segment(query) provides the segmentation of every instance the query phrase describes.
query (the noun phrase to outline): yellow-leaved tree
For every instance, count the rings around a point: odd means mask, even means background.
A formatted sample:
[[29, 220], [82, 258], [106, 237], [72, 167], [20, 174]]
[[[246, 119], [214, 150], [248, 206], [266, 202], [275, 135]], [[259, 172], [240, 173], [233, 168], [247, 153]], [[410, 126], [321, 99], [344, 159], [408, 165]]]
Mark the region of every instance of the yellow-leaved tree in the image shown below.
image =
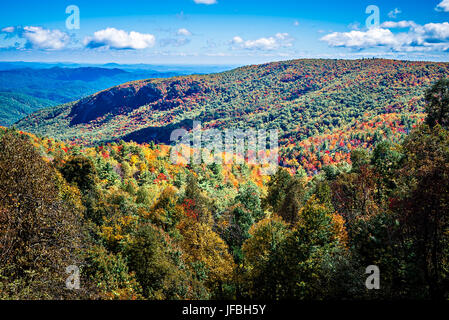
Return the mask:
[[219, 296], [223, 294], [223, 285], [232, 280], [234, 265], [232, 257], [229, 253], [228, 248], [224, 241], [206, 223], [201, 223], [190, 217], [187, 217], [180, 222], [178, 228], [183, 238], [181, 242], [181, 246], [185, 254], [185, 260], [192, 270], [200, 279], [204, 281], [211, 294]]

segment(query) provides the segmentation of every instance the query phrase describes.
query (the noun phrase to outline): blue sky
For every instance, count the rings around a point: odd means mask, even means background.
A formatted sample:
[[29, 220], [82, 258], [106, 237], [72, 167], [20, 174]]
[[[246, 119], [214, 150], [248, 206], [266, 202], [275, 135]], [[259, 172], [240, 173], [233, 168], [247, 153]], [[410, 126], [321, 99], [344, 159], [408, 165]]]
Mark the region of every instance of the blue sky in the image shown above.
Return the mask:
[[[449, 0], [406, 1], [402, 0], [339, 1], [263, 0], [132, 0], [121, 1], [51, 0], [23, 1], [2, 1], [0, 13], [0, 61], [19, 61], [102, 63], [192, 64], [236, 64], [240, 65], [301, 58], [348, 58], [379, 57], [418, 60], [449, 61]], [[70, 19], [68, 26], [66, 21], [75, 11], [65, 12], [68, 6], [75, 6], [79, 11], [79, 30], [76, 25], [77, 19]], [[366, 11], [369, 5], [375, 6], [375, 10]]]

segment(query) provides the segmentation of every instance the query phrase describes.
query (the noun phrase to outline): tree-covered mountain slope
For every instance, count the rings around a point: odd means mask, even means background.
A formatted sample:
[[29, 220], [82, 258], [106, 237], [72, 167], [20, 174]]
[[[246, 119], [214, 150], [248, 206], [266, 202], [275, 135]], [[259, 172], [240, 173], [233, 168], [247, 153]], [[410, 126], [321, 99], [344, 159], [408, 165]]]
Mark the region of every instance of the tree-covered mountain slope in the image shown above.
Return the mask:
[[158, 72], [150, 70], [137, 70], [127, 71], [116, 68], [111, 69], [95, 67], [64, 68], [60, 67], [38, 69], [32, 68], [27, 68], [0, 70], [0, 125], [10, 125], [35, 111], [45, 107], [55, 106], [76, 100], [94, 93], [128, 81], [158, 77], [169, 77], [179, 74], [176, 72]]
[[[398, 61], [379, 59], [349, 60], [316, 60], [296, 60], [248, 66], [216, 74], [183, 76], [166, 79], [151, 79], [126, 83], [97, 93], [81, 100], [53, 108], [41, 110], [18, 122], [16, 126], [22, 130], [87, 145], [123, 139], [144, 142], [153, 141], [167, 143], [172, 130], [181, 126], [185, 127], [189, 120], [201, 121], [203, 128], [278, 129], [281, 145], [290, 147], [286, 150], [300, 162], [304, 154], [294, 146], [311, 137], [329, 135], [344, 128], [348, 130], [359, 123], [383, 122], [390, 113], [400, 115], [399, 120], [392, 122], [392, 126], [406, 132], [420, 119], [419, 115], [423, 110], [423, 92], [432, 82], [448, 74], [449, 64], [445, 63]], [[331, 156], [340, 150], [348, 155], [346, 139], [333, 149]], [[348, 140], [361, 140], [350, 145], [364, 144], [364, 134], [359, 132], [357, 137], [346, 136]], [[367, 125], [364, 131], [372, 133], [378, 126]]]
[[26, 94], [14, 92], [0, 92], [0, 126], [7, 126], [43, 107], [48, 107], [54, 105], [53, 101], [45, 99], [37, 98]]
[[[0, 128], [0, 299], [58, 299], [241, 300], [346, 300], [428, 300], [443, 301], [449, 298], [449, 160], [449, 79], [440, 79], [425, 91], [424, 113], [401, 112], [362, 117], [322, 135], [315, 135], [292, 144], [288, 140], [283, 149], [287, 156], [299, 158], [304, 170], [294, 173], [281, 167], [271, 176], [263, 174], [259, 165], [246, 162], [198, 163], [172, 162], [172, 146], [121, 141], [92, 146], [83, 146], [8, 128]], [[80, 276], [81, 290], [67, 290], [67, 266], [82, 266]], [[367, 266], [374, 264], [381, 272], [381, 290], [367, 289]], [[322, 163], [326, 164], [318, 174], [312, 174]], [[320, 161], [320, 152], [326, 153]]]

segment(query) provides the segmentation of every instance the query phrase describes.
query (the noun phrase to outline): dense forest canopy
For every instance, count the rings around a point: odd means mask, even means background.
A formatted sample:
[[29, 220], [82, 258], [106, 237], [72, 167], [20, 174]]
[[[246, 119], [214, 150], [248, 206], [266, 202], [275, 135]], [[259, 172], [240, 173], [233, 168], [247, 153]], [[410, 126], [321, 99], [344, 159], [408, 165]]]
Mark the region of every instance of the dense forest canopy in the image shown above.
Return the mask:
[[[245, 99], [261, 99], [257, 94], [250, 95], [245, 91], [255, 84], [263, 97], [263, 87], [280, 77], [274, 88], [281, 89], [298, 81], [296, 88], [309, 88], [310, 93], [298, 92], [298, 98], [283, 102], [278, 114], [274, 113], [267, 125], [298, 125], [293, 121], [282, 121], [281, 113], [291, 108], [307, 108], [291, 117], [304, 117], [306, 131], [285, 129], [285, 138], [294, 133], [299, 142], [290, 152], [305, 152], [306, 147], [330, 152], [345, 137], [362, 141], [373, 128], [383, 128], [368, 145], [339, 146], [346, 157], [311, 170], [300, 165], [280, 167], [273, 177], [263, 176], [255, 164], [207, 164], [177, 165], [170, 162], [170, 145], [119, 141], [88, 146], [65, 142], [12, 129], [2, 129], [0, 136], [0, 298], [166, 299], [449, 299], [449, 228], [449, 133], [447, 107], [448, 80], [440, 80], [424, 92], [420, 84], [429, 83], [436, 74], [445, 73], [448, 65], [377, 60], [347, 62], [310, 60], [249, 67], [207, 77], [218, 81], [208, 94], [202, 77], [152, 81], [128, 84], [116, 89], [131, 92], [129, 108], [139, 106], [133, 111], [111, 107], [116, 117], [97, 120], [95, 128], [92, 122], [84, 123], [91, 112], [80, 118], [75, 118], [90, 105], [109, 97], [104, 92], [83, 101], [38, 113], [23, 122], [20, 127], [47, 131], [48, 136], [69, 137], [83, 126], [92, 133], [83, 134], [81, 138], [99, 141], [118, 127], [107, 127], [108, 120], [124, 119], [148, 110], [154, 117], [152, 121], [162, 121], [164, 112], [183, 109], [186, 101], [209, 106], [206, 98], [223, 99], [223, 103], [200, 111], [204, 120], [207, 112], [221, 112], [239, 124], [253, 125], [271, 113], [244, 113]], [[66, 268], [71, 265], [80, 267], [81, 290], [65, 290]], [[365, 269], [375, 264], [381, 272], [381, 290], [367, 290]], [[327, 117], [315, 115], [338, 109], [344, 116], [328, 123], [341, 138], [323, 138], [327, 131], [321, 126]], [[137, 86], [145, 87], [145, 93], [154, 101], [150, 104], [139, 108], [141, 100], [135, 92]], [[334, 96], [322, 111], [313, 108], [312, 100], [324, 96]], [[370, 92], [379, 90], [378, 101], [364, 100], [356, 88]], [[224, 90], [220, 83], [226, 76], [236, 83], [233, 93]], [[330, 81], [319, 81], [303, 76], [316, 71]], [[273, 91], [266, 102], [254, 105], [261, 108], [276, 95], [284, 97], [286, 93]], [[350, 90], [342, 79], [355, 83]], [[244, 71], [251, 81], [239, 78]], [[397, 86], [375, 87], [386, 82]], [[177, 99], [179, 105], [164, 105]], [[211, 119], [210, 125], [223, 126]], [[343, 102], [333, 104], [340, 95]], [[70, 123], [68, 131], [61, 130]]]
[[248, 66], [216, 74], [184, 76], [165, 79], [151, 79], [126, 83], [68, 104], [35, 112], [15, 125], [19, 129], [28, 132], [45, 135], [83, 145], [90, 145], [121, 141], [150, 142], [170, 144], [170, 133], [175, 129], [183, 128], [191, 129], [193, 120], [201, 122], [204, 129], [275, 129], [279, 131], [279, 141], [283, 147], [280, 163], [294, 171], [302, 168], [310, 175], [316, 174], [324, 166], [350, 160], [350, 151], [357, 148], [372, 149], [375, 144], [385, 139], [398, 142], [424, 119], [424, 92], [432, 82], [447, 75], [449, 68], [448, 63], [416, 62], [379, 59], [341, 60], [303, 59]]

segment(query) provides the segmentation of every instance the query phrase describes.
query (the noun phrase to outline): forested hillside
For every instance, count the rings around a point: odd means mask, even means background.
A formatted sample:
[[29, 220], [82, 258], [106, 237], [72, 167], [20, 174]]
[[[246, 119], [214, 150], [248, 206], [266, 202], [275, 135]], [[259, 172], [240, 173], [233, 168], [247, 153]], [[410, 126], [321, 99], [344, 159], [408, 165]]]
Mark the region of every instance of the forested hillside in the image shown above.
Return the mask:
[[[69, 144], [11, 129], [1, 129], [0, 138], [0, 298], [165, 299], [339, 299], [449, 299], [449, 276], [448, 272], [449, 184], [449, 80], [440, 80], [426, 94], [425, 122], [411, 130], [403, 142], [378, 141], [371, 153], [363, 146], [350, 152], [350, 162], [327, 166], [318, 174], [308, 178], [303, 170], [293, 174], [281, 167], [273, 177], [260, 175], [259, 168], [248, 164], [174, 165], [169, 158], [170, 146], [121, 142], [92, 147]], [[368, 290], [365, 285], [366, 267], [375, 264], [381, 271], [381, 290]], [[81, 290], [65, 289], [66, 267], [75, 265], [81, 269]], [[324, 141], [318, 136], [307, 141], [311, 144]], [[365, 123], [353, 126], [356, 136]], [[386, 127], [400, 119], [392, 116]], [[379, 119], [374, 118], [371, 127], [377, 126]]]
[[[307, 300], [338, 299], [449, 299], [449, 293], [449, 210], [449, 80], [441, 79], [447, 73], [449, 64], [382, 60], [339, 61], [335, 60], [298, 60], [241, 68], [222, 73], [131, 82], [98, 93], [76, 102], [36, 112], [17, 124], [17, 128], [0, 129], [0, 298], [163, 299], [294, 299]], [[172, 130], [190, 125], [191, 119], [203, 121], [203, 128], [277, 128], [280, 132], [280, 166], [274, 176], [262, 175], [259, 167], [248, 163], [199, 164], [173, 163], [167, 139]], [[82, 285], [79, 291], [65, 289], [66, 269], [69, 265], [79, 267]], [[381, 290], [368, 290], [365, 284], [367, 267], [372, 265], [381, 269]]]
[[45, 99], [33, 97], [22, 93], [12, 92], [0, 92], [0, 126], [7, 126], [13, 123], [27, 115], [32, 113], [42, 108], [43, 108], [55, 105], [53, 101]]
[[[122, 140], [126, 141], [167, 143], [173, 128], [186, 127], [187, 119], [201, 121], [204, 128], [278, 129], [280, 133], [280, 143], [285, 147], [282, 157], [282, 164], [296, 170], [301, 166], [310, 174], [318, 172], [323, 165], [348, 160], [350, 151], [360, 146], [370, 149], [378, 141], [391, 137], [398, 141], [423, 119], [423, 92], [434, 81], [448, 74], [449, 63], [416, 62], [375, 59], [359, 60], [295, 60], [244, 67], [217, 74], [184, 76], [167, 79], [154, 79], [127, 83], [95, 94], [79, 101], [37, 112], [16, 124], [19, 129], [85, 145]], [[321, 139], [319, 144], [314, 143], [312, 148], [307, 147], [307, 139]]]
[[174, 72], [159, 72], [148, 70], [133, 70], [129, 72], [117, 68], [111, 69], [95, 67], [63, 68], [57, 67], [39, 69], [27, 68], [0, 70], [0, 125], [5, 126], [13, 125], [12, 124], [35, 111], [43, 108], [73, 101], [121, 83], [133, 80], [144, 79], [152, 77], [170, 77], [180, 73]]

